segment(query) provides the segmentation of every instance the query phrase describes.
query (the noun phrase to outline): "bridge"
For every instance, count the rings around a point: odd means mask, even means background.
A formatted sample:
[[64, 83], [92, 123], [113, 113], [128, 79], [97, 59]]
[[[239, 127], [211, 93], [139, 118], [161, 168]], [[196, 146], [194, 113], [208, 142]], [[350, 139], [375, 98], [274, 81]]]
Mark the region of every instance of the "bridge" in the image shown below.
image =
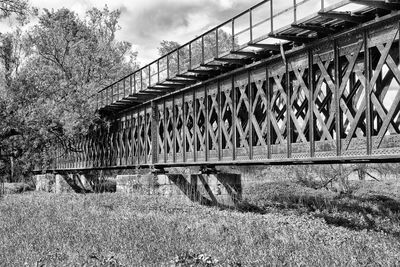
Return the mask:
[[400, 157], [400, 104], [399, 33], [400, 3], [396, 1], [364, 0], [304, 0], [282, 1], [271, 0], [261, 2], [173, 51], [99, 91], [97, 95], [97, 109], [102, 116], [111, 122], [109, 127], [93, 125], [88, 135], [76, 140], [77, 150], [65, 152], [61, 147], [55, 150], [52, 171], [107, 169], [151, 168], [162, 169], [167, 167], [263, 164], [293, 164], [398, 161]]

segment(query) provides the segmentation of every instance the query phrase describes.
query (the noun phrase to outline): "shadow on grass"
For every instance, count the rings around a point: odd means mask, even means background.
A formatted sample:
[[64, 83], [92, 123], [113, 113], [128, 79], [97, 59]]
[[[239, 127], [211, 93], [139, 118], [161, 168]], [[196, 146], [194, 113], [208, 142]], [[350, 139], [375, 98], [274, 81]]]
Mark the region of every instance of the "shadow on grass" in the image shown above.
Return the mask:
[[354, 230], [369, 230], [383, 232], [400, 238], [400, 201], [384, 194], [375, 194], [360, 197], [350, 194], [339, 194], [326, 190], [317, 190], [303, 187], [295, 184], [272, 183], [268, 184], [259, 185], [251, 190], [241, 205], [238, 205], [238, 210], [245, 212], [253, 212], [263, 214], [272, 209], [281, 211], [290, 210], [313, 215], [314, 217], [324, 219], [327, 224], [344, 227]]

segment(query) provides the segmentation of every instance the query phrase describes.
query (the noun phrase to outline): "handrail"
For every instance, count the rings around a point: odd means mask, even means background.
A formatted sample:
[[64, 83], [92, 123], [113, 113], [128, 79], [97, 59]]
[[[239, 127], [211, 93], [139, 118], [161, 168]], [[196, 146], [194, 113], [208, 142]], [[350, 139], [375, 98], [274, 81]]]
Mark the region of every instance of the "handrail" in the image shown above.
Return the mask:
[[[170, 78], [174, 78], [179, 74], [183, 74], [192, 68], [213, 60], [221, 56], [225, 56], [231, 51], [238, 51], [254, 40], [260, 41], [267, 38], [269, 34], [275, 31], [274, 19], [282, 15], [286, 14], [290, 15], [293, 21], [289, 21], [288, 25], [298, 20], [296, 12], [299, 7], [306, 3], [315, 2], [320, 11], [324, 9], [326, 0], [293, 0], [292, 6], [285, 5], [284, 9], [279, 7], [277, 3], [282, 3], [282, 1], [272, 0], [264, 0], [204, 33], [137, 70], [125, 76], [97, 92], [97, 105], [98, 109], [114, 103], [132, 94], [145, 91], [149, 86], [157, 85], [164, 82]], [[240, 30], [235, 31], [236, 23], [238, 18], [247, 20]], [[253, 16], [255, 11], [262, 11], [267, 13], [255, 22]], [[255, 38], [254, 33], [254, 28], [260, 28], [264, 25], [266, 29], [262, 28], [263, 34]], [[239, 44], [241, 35], [245, 35], [243, 43]], [[334, 2], [341, 2], [341, 0], [334, 0]], [[266, 10], [257, 10], [263, 8]], [[204, 43], [208, 42], [212, 44]]]

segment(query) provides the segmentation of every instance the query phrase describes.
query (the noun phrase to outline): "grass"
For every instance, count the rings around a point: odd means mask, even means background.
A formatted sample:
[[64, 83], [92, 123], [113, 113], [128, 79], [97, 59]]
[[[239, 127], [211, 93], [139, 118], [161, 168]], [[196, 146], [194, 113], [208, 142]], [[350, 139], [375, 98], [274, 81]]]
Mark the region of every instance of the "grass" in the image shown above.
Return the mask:
[[[330, 265], [349, 265], [353, 266], [378, 265], [392, 266], [400, 264], [400, 242], [397, 237], [387, 233], [368, 229], [351, 229], [326, 223], [325, 219], [310, 213], [284, 212], [272, 210], [264, 214], [222, 210], [203, 206], [180, 199], [148, 196], [139, 196], [107, 193], [83, 195], [71, 194], [58, 195], [41, 193], [30, 193], [19, 195], [6, 195], [0, 202], [0, 266], [7, 266], [188, 266], [192, 263], [196, 266], [214, 266], [295, 265], [313, 266]], [[259, 200], [258, 205], [263, 206], [269, 199]]]
[[328, 224], [345, 227], [354, 230], [369, 230], [377, 232], [383, 232], [400, 238], [400, 186], [395, 181], [389, 182], [363, 181], [364, 182], [352, 181], [350, 193], [342, 194], [322, 189], [315, 189], [302, 186], [296, 183], [285, 181], [287, 182], [273, 182], [253, 184], [247, 188], [245, 198], [247, 204], [251, 207], [257, 207], [259, 212], [274, 212], [286, 213], [307, 214], [317, 218], [321, 218]]

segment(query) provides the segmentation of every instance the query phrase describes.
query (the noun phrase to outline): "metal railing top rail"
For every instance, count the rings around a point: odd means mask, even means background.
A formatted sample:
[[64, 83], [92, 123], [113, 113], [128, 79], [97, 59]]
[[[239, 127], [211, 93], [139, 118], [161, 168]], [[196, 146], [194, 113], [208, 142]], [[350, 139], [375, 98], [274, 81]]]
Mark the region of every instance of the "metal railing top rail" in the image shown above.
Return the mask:
[[349, 3], [349, 0], [288, 0], [284, 2], [275, 0], [264, 0], [195, 38], [181, 46], [155, 60], [136, 71], [120, 79], [108, 86], [97, 92], [97, 108], [99, 109], [115, 103], [134, 94], [142, 92], [145, 93], [149, 87], [160, 86], [169, 79], [176, 78], [180, 75], [185, 74], [193, 69], [204, 68], [203, 64], [213, 62], [216, 58], [237, 57], [241, 57], [230, 52], [235, 52], [246, 49], [251, 42], [259, 43], [268, 38], [270, 33], [273, 33], [279, 29], [297, 22], [312, 14], [329, 9], [329, 7], [339, 7]]

